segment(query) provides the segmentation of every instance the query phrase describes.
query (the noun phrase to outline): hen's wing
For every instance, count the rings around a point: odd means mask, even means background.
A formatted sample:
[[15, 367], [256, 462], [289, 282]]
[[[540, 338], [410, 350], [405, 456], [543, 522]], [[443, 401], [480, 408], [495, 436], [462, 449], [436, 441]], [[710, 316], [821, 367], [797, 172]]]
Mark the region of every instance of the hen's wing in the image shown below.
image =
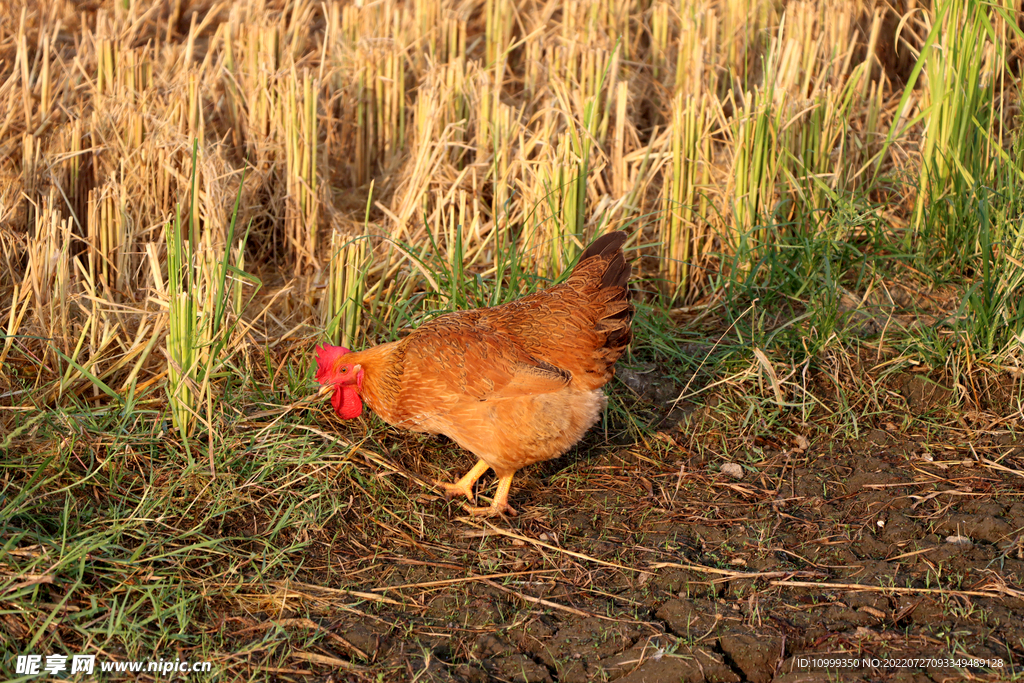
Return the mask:
[[614, 375], [612, 367], [630, 341], [633, 310], [626, 285], [631, 269], [620, 248], [627, 237], [622, 232], [608, 234], [597, 240], [582, 255], [579, 263], [565, 282], [506, 305], [481, 311], [482, 322], [516, 340], [530, 357], [539, 362], [545, 362], [568, 373], [574, 385], [580, 389], [591, 390], [603, 386]]
[[463, 400], [488, 401], [555, 392], [567, 386], [572, 378], [571, 373], [545, 360], [532, 356], [521, 343], [505, 331], [494, 329], [481, 320], [483, 311], [466, 311], [448, 314], [426, 323], [402, 342], [402, 385], [399, 399], [403, 419], [415, 422], [447, 413], [456, 404]]
[[443, 316], [420, 328], [410, 341], [406, 357], [407, 372], [412, 362], [421, 368], [432, 367], [434, 377], [452, 390], [479, 400], [510, 397], [530, 393], [544, 393], [557, 390], [565, 386], [571, 378], [569, 373], [529, 354], [519, 341], [505, 331], [491, 327], [484, 318], [483, 311], [466, 311]]
[[579, 263], [566, 282], [501, 306], [446, 314], [423, 325], [401, 343], [402, 409], [412, 420], [419, 416], [445, 414], [460, 400], [488, 401], [555, 392], [569, 386], [586, 392], [602, 387], [613, 375], [612, 367], [630, 340], [630, 324], [633, 310], [625, 284], [631, 271], [620, 250], [626, 238], [625, 233], [611, 233], [596, 240], [582, 255]]

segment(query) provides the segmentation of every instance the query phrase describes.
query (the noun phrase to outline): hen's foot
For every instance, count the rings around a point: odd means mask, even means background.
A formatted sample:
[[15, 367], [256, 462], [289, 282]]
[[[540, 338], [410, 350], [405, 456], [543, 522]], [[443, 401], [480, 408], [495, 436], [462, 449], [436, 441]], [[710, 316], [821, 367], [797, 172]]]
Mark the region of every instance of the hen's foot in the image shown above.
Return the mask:
[[469, 472], [456, 483], [449, 483], [435, 480], [435, 484], [444, 490], [446, 498], [451, 499], [463, 494], [471, 503], [475, 503], [475, 497], [473, 491], [474, 484], [489, 468], [488, 464], [480, 460]]
[[515, 516], [519, 513], [508, 504], [508, 496], [514, 473], [499, 476], [498, 487], [491, 505], [488, 507], [477, 507], [465, 506], [466, 511], [473, 516], [485, 516], [489, 517], [503, 515]]
[[490, 506], [484, 507], [464, 506], [464, 510], [471, 516], [480, 517], [493, 517], [502, 515], [517, 516], [518, 512], [511, 506], [507, 502], [502, 505], [496, 501]]
[[475, 498], [472, 484], [466, 485], [462, 484], [462, 482], [450, 483], [435, 480], [435, 484], [443, 490], [446, 498], [450, 500], [462, 495], [469, 499], [471, 502], [475, 502]]

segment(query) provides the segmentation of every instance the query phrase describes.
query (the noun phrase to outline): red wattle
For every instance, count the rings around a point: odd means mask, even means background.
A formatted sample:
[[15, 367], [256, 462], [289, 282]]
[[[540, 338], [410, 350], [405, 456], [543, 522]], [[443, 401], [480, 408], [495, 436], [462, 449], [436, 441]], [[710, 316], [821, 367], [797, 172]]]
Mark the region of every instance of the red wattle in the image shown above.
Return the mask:
[[363, 405], [358, 393], [353, 387], [346, 385], [337, 385], [331, 401], [332, 405], [339, 416], [343, 419], [352, 419], [361, 415], [363, 409]]

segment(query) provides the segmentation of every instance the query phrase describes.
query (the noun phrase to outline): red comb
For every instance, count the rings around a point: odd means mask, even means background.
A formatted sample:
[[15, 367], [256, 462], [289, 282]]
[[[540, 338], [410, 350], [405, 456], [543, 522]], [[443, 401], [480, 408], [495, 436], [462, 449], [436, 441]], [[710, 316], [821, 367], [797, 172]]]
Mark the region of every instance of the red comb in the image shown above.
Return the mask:
[[323, 345], [316, 348], [317, 356], [317, 366], [316, 379], [319, 383], [324, 384], [330, 383], [330, 376], [334, 373], [338, 359], [352, 351], [340, 346]]

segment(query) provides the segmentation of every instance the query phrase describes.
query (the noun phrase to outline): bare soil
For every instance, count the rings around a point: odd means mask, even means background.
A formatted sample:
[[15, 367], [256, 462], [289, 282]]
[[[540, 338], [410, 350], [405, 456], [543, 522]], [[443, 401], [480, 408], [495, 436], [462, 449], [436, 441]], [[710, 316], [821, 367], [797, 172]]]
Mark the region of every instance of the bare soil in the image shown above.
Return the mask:
[[[279, 673], [284, 680], [306, 672], [328, 680], [489, 681], [562, 682], [755, 682], [1008, 680], [1019, 676], [1024, 659], [1024, 444], [1008, 432], [972, 426], [970, 413], [937, 436], [900, 429], [901, 416], [888, 415], [853, 438], [781, 436], [776, 441], [754, 438], [725, 458], [706, 423], [693, 439], [702, 410], [646, 441], [610, 447], [598, 430], [569, 456], [522, 471], [511, 494], [519, 517], [484, 521], [465, 516], [420, 479], [458, 475], [471, 464], [469, 456], [435, 439], [382, 431], [374, 437], [393, 442], [394, 460], [356, 463], [348, 508], [315, 534], [307, 564], [273, 610], [236, 601], [214, 608], [230, 615], [237, 648], [252, 647], [264, 624], [282, 624], [286, 631], [322, 630], [318, 655]], [[948, 401], [948, 390], [911, 376], [897, 388], [912, 412]], [[742, 466], [741, 480], [721, 471], [727, 461]], [[245, 532], [259, 532], [259, 520], [247, 520]], [[485, 496], [494, 488], [490, 478], [482, 483]]]

